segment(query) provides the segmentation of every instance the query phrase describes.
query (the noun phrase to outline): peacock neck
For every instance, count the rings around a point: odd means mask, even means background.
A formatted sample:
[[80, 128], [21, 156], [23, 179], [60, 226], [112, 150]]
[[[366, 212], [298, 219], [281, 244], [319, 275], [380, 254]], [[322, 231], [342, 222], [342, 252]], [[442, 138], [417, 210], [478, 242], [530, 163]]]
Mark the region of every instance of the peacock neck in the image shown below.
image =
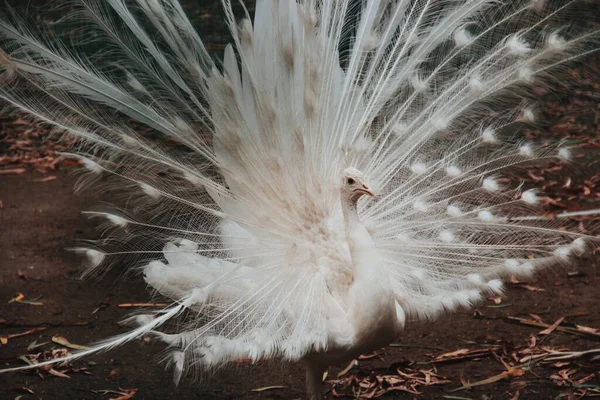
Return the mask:
[[358, 227], [360, 224], [357, 208], [357, 203], [358, 199], [354, 199], [350, 197], [342, 197], [342, 208], [346, 225], [346, 230], [352, 229]]
[[373, 275], [374, 271], [372, 262], [376, 256], [374, 244], [366, 228], [360, 221], [357, 208], [357, 202], [359, 197], [350, 197], [342, 198], [342, 208], [344, 215], [346, 227], [346, 237], [350, 252], [353, 268], [353, 273], [355, 281], [364, 281], [369, 279]]

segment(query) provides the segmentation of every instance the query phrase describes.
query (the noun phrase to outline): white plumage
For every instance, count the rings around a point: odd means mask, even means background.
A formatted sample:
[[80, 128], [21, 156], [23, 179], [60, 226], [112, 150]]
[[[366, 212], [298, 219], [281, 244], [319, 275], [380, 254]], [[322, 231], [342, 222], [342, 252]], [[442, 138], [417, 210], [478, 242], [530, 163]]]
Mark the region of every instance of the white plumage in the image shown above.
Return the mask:
[[[556, 222], [535, 214], [540, 192], [506, 184], [516, 171], [533, 162], [537, 164], [571, 156], [567, 148], [519, 143], [508, 134], [517, 124], [534, 122], [535, 114], [525, 101], [529, 89], [546, 84], [558, 67], [598, 50], [599, 31], [570, 34], [553, 23], [563, 8], [541, 1], [451, 0], [303, 0], [257, 0], [255, 14], [236, 22], [230, 0], [222, 0], [233, 43], [225, 48], [222, 66], [214, 62], [176, 0], [81, 0], [76, 16], [88, 18], [85, 29], [107, 44], [103, 66], [73, 52], [56, 38], [35, 35], [14, 15], [0, 22], [0, 65], [4, 81], [28, 80], [27, 91], [11, 84], [0, 87], [0, 98], [82, 140], [73, 152], [93, 174], [115, 177], [124, 190], [131, 190], [147, 208], [91, 213], [112, 223], [111, 238], [92, 248], [78, 248], [95, 268], [123, 257], [144, 260], [143, 275], [150, 288], [173, 300], [172, 306], [153, 314], [132, 316], [133, 330], [70, 357], [79, 357], [152, 333], [174, 350], [169, 360], [178, 381], [187, 366], [207, 372], [240, 358], [302, 360], [307, 364], [307, 385], [310, 398], [322, 397], [321, 376], [326, 367], [390, 343], [408, 322], [471, 306], [486, 294], [503, 292], [500, 277], [528, 277], [538, 270], [587, 252], [593, 237], [556, 230]], [[127, 121], [133, 118], [162, 135], [158, 140], [136, 133]], [[178, 142], [177, 150], [164, 146], [164, 138]], [[177, 331], [160, 328], [177, 319]]]

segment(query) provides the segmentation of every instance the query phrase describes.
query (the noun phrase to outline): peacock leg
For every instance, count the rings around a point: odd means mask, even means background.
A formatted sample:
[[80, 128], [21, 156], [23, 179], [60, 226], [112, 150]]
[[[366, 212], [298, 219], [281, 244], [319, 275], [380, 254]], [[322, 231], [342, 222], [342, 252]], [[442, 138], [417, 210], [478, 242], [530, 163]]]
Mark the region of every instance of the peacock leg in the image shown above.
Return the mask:
[[306, 362], [306, 382], [307, 396], [308, 400], [323, 400], [324, 398], [323, 393], [324, 389], [323, 380], [323, 374], [328, 368], [318, 363], [310, 362]]

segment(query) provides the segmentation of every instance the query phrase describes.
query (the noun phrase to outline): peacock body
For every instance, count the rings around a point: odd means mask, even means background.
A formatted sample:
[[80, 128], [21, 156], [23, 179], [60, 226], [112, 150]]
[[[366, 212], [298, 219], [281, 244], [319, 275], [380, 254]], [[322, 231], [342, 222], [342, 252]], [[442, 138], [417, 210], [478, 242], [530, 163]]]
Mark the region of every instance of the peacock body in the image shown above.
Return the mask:
[[[136, 208], [89, 212], [113, 225], [105, 239], [75, 250], [88, 256], [91, 271], [112, 264], [140, 267], [148, 287], [173, 301], [171, 306], [155, 313], [136, 314], [128, 320], [135, 325], [130, 331], [70, 357], [81, 357], [152, 333], [172, 350], [168, 359], [178, 381], [187, 367], [206, 373], [238, 359], [280, 359], [306, 362], [309, 397], [321, 398], [321, 376], [328, 366], [391, 343], [409, 321], [429, 319], [476, 303], [486, 294], [503, 292], [501, 278], [526, 277], [592, 249], [593, 236], [557, 230], [557, 219], [537, 215], [541, 192], [511, 184], [525, 166], [570, 158], [569, 149], [559, 143], [546, 146], [521, 141], [511, 132], [536, 120], [528, 101], [532, 89], [549, 86], [560, 67], [599, 50], [600, 31], [566, 29], [558, 18], [574, 2], [463, 0], [303, 0], [257, 0], [254, 15], [237, 20], [230, 0], [221, 1], [233, 42], [225, 48], [222, 65], [214, 61], [176, 0], [80, 0], [75, 12], [88, 36], [107, 44], [99, 64], [94, 56], [81, 56], [55, 37], [37, 33], [12, 14], [0, 20], [0, 98], [80, 140], [70, 157], [78, 158], [92, 174], [115, 182], [137, 200]], [[130, 123], [131, 118], [154, 130], [158, 138], [137, 133]], [[177, 330], [160, 329], [177, 320]], [[163, 145], [165, 139], [177, 143], [177, 148]]]

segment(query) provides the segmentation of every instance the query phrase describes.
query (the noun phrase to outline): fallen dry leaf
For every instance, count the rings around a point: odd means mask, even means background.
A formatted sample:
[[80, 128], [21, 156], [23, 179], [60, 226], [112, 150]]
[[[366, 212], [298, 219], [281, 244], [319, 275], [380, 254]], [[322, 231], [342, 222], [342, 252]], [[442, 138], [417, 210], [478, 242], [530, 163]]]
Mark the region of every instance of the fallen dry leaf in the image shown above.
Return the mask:
[[[578, 325], [572, 326], [559, 326], [554, 330], [566, 333], [578, 335], [588, 335], [600, 338], [600, 330], [594, 328]], [[530, 326], [548, 328], [552, 325], [517, 317], [508, 316], [504, 319], [511, 321]]]
[[37, 182], [42, 182], [40, 183], [46, 182], [53, 181], [57, 179], [57, 177], [55, 176], [48, 176], [44, 178], [35, 179], [32, 181]]
[[42, 331], [48, 329], [45, 327], [37, 327], [24, 332], [17, 333], [8, 335], [3, 337], [0, 337], [0, 343], [4, 345], [8, 343], [8, 340], [14, 338], [29, 335], [39, 331]]
[[564, 321], [565, 317], [561, 317], [550, 326], [547, 328], [539, 332], [540, 335], [548, 335], [550, 334]]
[[152, 307], [163, 308], [169, 306], [169, 304], [167, 303], [122, 303], [117, 305], [121, 308], [144, 307]]
[[529, 284], [521, 283], [517, 283], [519, 284], [515, 284], [514, 286], [530, 291], [545, 291], [545, 289], [541, 288]]
[[340, 378], [347, 374], [353, 367], [357, 365], [357, 361], [358, 360], [354, 359], [341, 371], [337, 374], [337, 377]]
[[261, 392], [278, 389], [284, 389], [288, 387], [284, 386], [280, 386], [276, 385], [274, 386], [269, 386], [252, 389], [250, 390], [253, 392]]
[[117, 394], [121, 394], [121, 396], [115, 398], [111, 398], [108, 400], [128, 400], [134, 397], [134, 396], [137, 392], [140, 389], [123, 389], [119, 388], [120, 392], [117, 392]]
[[89, 348], [87, 347], [82, 345], [74, 344], [70, 342], [64, 337], [59, 335], [56, 335], [52, 337], [52, 342], [62, 345], [69, 348], [79, 350], [84, 350]]
[[500, 349], [500, 346], [493, 346], [486, 348], [478, 348], [468, 349], [466, 348], [443, 354], [436, 357], [431, 361], [434, 363], [438, 363], [452, 361], [462, 360], [462, 359], [478, 357], [484, 355], [488, 355], [492, 352]]
[[11, 175], [22, 174], [26, 172], [26, 169], [24, 168], [15, 168], [11, 169], [0, 169], [0, 175]]
[[31, 299], [25, 299], [25, 295], [22, 293], [18, 293], [16, 296], [11, 299], [8, 303], [16, 303], [32, 305], [37, 306], [42, 306], [43, 304], [44, 303], [37, 301], [43, 296], [39, 296], [35, 298]]
[[471, 383], [468, 383], [462, 387], [453, 390], [450, 392], [457, 391], [467, 389], [477, 386], [487, 385], [504, 379], [523, 376], [525, 374], [525, 370], [518, 368], [513, 368], [499, 374], [483, 380]]
[[21, 386], [22, 387], [17, 387], [11, 388], [11, 390], [16, 391], [20, 391], [25, 392], [31, 394], [35, 394], [35, 392], [31, 389], [27, 387]]
[[71, 377], [63, 373], [52, 368], [51, 367], [48, 371], [49, 374], [59, 377], [67, 379], [71, 379], [69, 378]]

